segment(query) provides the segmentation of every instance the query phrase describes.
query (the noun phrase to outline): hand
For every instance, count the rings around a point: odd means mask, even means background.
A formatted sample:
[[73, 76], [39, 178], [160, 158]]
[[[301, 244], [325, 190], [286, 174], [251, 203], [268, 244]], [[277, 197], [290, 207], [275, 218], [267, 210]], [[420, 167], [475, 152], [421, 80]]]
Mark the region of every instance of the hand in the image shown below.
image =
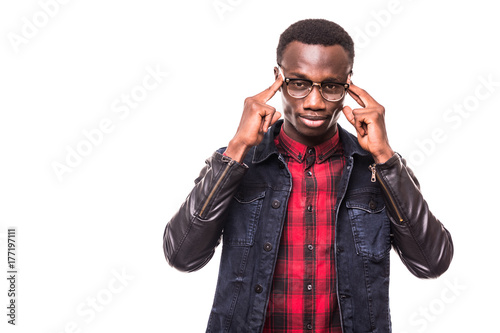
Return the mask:
[[243, 161], [246, 154], [250, 148], [259, 144], [270, 127], [281, 117], [281, 113], [277, 112], [275, 108], [265, 104], [272, 98], [282, 85], [284, 79], [279, 74], [277, 79], [270, 87], [258, 94], [245, 100], [243, 113], [236, 134], [230, 142], [225, 152], [226, 155], [239, 162]]
[[347, 119], [356, 129], [358, 141], [362, 148], [371, 153], [376, 163], [383, 163], [393, 156], [394, 152], [389, 145], [385, 124], [385, 108], [377, 102], [364, 90], [351, 83], [348, 92], [349, 94], [362, 108], [353, 109], [348, 106], [344, 106], [343, 112]]

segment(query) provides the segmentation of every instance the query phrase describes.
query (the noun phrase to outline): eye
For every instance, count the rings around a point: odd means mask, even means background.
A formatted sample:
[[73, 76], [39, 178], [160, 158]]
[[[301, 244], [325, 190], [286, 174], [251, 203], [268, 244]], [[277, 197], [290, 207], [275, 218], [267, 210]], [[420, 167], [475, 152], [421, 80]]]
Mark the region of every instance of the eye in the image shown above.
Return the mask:
[[290, 84], [293, 88], [300, 89], [308, 88], [309, 85], [307, 81], [297, 80], [293, 80], [295, 81], [291, 81]]
[[323, 86], [324, 89], [333, 90], [335, 90], [338, 86], [336, 84], [332, 83], [324, 83]]

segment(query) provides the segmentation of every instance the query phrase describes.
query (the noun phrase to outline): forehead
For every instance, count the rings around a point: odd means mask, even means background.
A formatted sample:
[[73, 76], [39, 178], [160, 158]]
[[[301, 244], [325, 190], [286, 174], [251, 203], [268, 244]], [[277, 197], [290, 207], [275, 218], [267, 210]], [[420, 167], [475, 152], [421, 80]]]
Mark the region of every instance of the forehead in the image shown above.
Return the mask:
[[342, 46], [338, 45], [329, 46], [305, 44], [300, 42], [294, 41], [289, 44], [284, 50], [281, 65], [285, 68], [288, 73], [293, 73], [305, 75], [314, 80], [321, 80], [329, 76], [340, 77], [347, 77], [352, 67], [351, 61], [347, 53]]

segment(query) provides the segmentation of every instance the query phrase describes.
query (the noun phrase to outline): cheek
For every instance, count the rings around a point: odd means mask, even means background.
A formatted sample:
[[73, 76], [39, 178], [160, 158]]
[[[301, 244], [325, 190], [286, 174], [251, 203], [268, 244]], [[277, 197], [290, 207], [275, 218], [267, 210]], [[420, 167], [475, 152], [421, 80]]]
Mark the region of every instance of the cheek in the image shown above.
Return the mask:
[[297, 110], [300, 110], [301, 106], [301, 100], [299, 99], [294, 99], [284, 94], [282, 94], [282, 101], [283, 109], [285, 117], [291, 118], [295, 115], [297, 114]]
[[339, 101], [335, 106], [333, 110], [332, 114], [334, 114], [334, 118], [338, 119], [339, 117], [342, 113], [343, 105], [343, 101]]
[[341, 108], [335, 110], [333, 113], [332, 120], [331, 122], [333, 123], [337, 123], [337, 122], [340, 117], [342, 113], [342, 107], [339, 107]]
[[338, 101], [336, 102], [331, 105], [332, 114], [336, 114], [342, 112], [342, 110], [344, 106], [344, 101], [345, 97]]
[[293, 108], [290, 104], [286, 97], [283, 94], [282, 96], [282, 100], [283, 114], [285, 119], [290, 120], [291, 116], [293, 112]]

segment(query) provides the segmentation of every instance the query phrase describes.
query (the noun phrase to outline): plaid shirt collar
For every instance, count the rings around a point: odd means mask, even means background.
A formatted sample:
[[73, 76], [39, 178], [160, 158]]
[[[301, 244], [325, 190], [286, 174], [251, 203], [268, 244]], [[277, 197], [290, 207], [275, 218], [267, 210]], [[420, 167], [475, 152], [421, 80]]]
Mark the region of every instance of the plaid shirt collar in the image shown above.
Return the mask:
[[316, 157], [316, 163], [322, 163], [326, 161], [330, 157], [336, 154], [343, 154], [342, 146], [339, 141], [339, 133], [338, 129], [332, 138], [318, 145], [313, 147], [309, 147], [292, 139], [287, 135], [282, 126], [280, 132], [275, 140], [276, 144], [282, 147], [286, 153], [288, 155], [297, 161], [297, 162], [302, 163], [306, 157], [306, 155], [310, 155], [309, 149], [314, 148], [315, 153]]
[[[252, 163], [261, 163], [274, 154], [279, 154], [279, 153], [275, 144], [275, 139], [281, 131], [283, 120], [281, 119], [271, 127], [265, 135], [263, 141], [257, 146], [255, 148], [252, 158]], [[337, 125], [338, 130], [337, 131], [341, 144], [346, 156], [352, 156], [356, 154], [363, 156], [369, 155], [369, 153], [360, 147], [356, 137], [351, 135], [339, 125]]]

